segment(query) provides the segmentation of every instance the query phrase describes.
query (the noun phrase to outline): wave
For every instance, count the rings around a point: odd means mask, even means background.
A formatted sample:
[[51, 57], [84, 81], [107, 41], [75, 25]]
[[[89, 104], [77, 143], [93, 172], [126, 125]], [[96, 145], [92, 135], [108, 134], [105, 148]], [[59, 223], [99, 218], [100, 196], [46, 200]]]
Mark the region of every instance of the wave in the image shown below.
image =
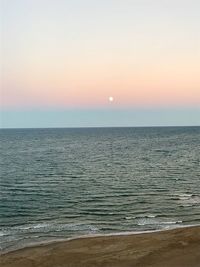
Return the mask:
[[128, 220], [136, 219], [143, 218], [153, 218], [157, 217], [157, 215], [149, 214], [150, 215], [145, 215], [131, 216], [126, 216], [125, 219]]
[[183, 206], [187, 206], [185, 207], [189, 206], [200, 205], [200, 196], [198, 195], [187, 193], [182, 193], [175, 196], [177, 197], [176, 200]]
[[86, 232], [86, 233], [90, 232], [95, 233], [93, 232], [98, 232], [99, 230], [96, 226], [88, 224], [78, 223], [64, 223], [66, 224], [58, 223], [40, 223], [36, 224], [32, 224], [16, 226], [8, 228], [3, 229], [0, 233], [0, 236], [9, 235], [24, 234], [41, 233], [58, 232], [67, 231], [71, 231]]
[[167, 225], [165, 226], [170, 225], [177, 224], [181, 224], [184, 222], [181, 220], [167, 220], [167, 219], [163, 221], [159, 220], [160, 219], [146, 218], [141, 218], [143, 219], [138, 219], [137, 224], [139, 226], [155, 225], [158, 226]]
[[0, 231], [0, 237], [6, 236], [8, 234], [4, 231]]

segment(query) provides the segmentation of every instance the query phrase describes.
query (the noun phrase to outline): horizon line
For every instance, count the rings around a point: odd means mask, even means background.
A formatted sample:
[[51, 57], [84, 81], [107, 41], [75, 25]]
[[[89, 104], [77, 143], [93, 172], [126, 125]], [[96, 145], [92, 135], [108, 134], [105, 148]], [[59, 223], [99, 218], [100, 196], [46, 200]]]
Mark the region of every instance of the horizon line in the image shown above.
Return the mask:
[[8, 130], [27, 129], [88, 129], [109, 128], [107, 129], [114, 128], [173, 128], [192, 127], [200, 127], [200, 125], [145, 125], [143, 126], [70, 126], [62, 127], [64, 126], [58, 127], [0, 127], [0, 130]]

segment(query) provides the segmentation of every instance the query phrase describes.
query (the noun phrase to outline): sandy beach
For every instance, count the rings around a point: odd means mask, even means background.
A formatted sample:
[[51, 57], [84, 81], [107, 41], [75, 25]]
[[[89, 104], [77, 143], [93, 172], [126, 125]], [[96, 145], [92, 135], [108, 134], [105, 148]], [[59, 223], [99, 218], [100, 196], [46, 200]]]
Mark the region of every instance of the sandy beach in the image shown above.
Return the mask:
[[151, 233], [123, 235], [103, 236], [81, 238], [68, 241], [60, 242], [21, 249], [16, 251], [1, 255], [0, 260], [0, 267], [47, 267], [83, 267], [100, 266], [104, 267], [108, 266], [125, 267], [131, 266], [144, 267], [200, 267], [200, 226], [195, 226]]

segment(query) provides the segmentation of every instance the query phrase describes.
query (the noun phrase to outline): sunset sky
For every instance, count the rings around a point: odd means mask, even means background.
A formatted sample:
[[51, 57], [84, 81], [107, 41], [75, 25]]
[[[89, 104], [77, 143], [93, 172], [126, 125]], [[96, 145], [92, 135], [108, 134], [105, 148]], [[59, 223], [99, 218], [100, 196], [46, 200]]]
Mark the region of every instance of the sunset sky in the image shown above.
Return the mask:
[[[56, 127], [101, 126], [190, 125], [200, 125], [200, 0], [192, 0], [76, 0], [1, 0], [1, 52], [0, 56], [1, 72], [1, 127]], [[113, 97], [112, 102], [108, 97]]]

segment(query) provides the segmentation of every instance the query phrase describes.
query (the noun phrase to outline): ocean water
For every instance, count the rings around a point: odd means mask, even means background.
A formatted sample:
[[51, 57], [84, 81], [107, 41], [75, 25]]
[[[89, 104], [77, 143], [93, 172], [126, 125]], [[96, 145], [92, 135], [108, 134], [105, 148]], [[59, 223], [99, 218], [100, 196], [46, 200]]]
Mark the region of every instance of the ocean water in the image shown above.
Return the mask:
[[200, 127], [156, 127], [154, 128], [102, 128], [68, 129], [10, 129], [0, 130], [1, 153], [0, 160], [0, 247], [2, 251], [14, 249], [36, 243], [75, 237], [84, 235], [142, 231], [165, 229], [187, 225], [200, 225]]

